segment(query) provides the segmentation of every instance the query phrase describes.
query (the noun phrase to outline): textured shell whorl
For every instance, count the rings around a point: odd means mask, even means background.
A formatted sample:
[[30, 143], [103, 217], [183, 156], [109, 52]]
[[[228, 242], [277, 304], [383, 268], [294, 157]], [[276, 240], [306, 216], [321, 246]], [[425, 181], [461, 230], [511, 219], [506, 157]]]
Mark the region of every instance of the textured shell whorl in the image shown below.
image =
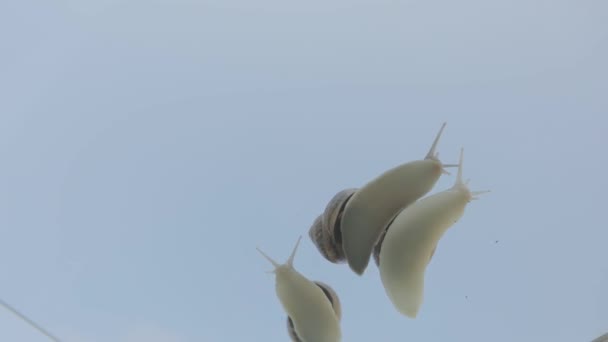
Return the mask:
[[[330, 302], [338, 320], [342, 319], [341, 318], [341, 304], [336, 292], [328, 285], [319, 281], [314, 281], [315, 284], [321, 288], [326, 296]], [[303, 342], [296, 333], [294, 325], [292, 319], [287, 315], [287, 330], [292, 342]]]
[[340, 263], [345, 261], [345, 255], [342, 246], [342, 237], [340, 227], [341, 216], [347, 202], [357, 189], [347, 189], [339, 192], [330, 200], [324, 211], [314, 222], [309, 231], [309, 235], [314, 244], [322, 255], [328, 260], [334, 263]]

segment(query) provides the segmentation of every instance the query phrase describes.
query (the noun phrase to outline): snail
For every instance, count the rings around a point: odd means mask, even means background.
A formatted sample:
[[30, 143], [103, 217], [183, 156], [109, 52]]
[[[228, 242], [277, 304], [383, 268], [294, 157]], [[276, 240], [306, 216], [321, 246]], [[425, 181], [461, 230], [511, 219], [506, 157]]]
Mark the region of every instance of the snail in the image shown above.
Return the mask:
[[[447, 123], [443, 123], [424, 159], [406, 163], [388, 170], [359, 189], [347, 189], [336, 194], [328, 204], [323, 214], [316, 219], [309, 231], [309, 235], [319, 251], [329, 262], [340, 263], [346, 261], [355, 273], [362, 275], [367, 267], [372, 253], [376, 253], [375, 260], [380, 251], [378, 242], [385, 233], [389, 223], [399, 211], [413, 203], [431, 190], [443, 173], [447, 173], [444, 168], [457, 166], [441, 164], [436, 152], [437, 144]], [[373, 252], [375, 245], [378, 252]]]
[[259, 249], [257, 250], [276, 268], [271, 272], [275, 274], [276, 292], [278, 298], [288, 316], [287, 320], [288, 332], [293, 341], [312, 342], [337, 342], [341, 340], [341, 330], [340, 326], [341, 312], [340, 303], [336, 294], [330, 287], [322, 283], [310, 281], [293, 268], [293, 260], [302, 237], [300, 237], [287, 261], [283, 264], [279, 264]]
[[383, 242], [379, 257], [379, 266], [382, 283], [390, 300], [398, 311], [408, 317], [415, 318], [423, 301], [424, 279], [426, 268], [437, 246], [439, 240], [448, 229], [463, 216], [466, 205], [478, 195], [488, 191], [470, 191], [466, 182], [462, 181], [463, 152], [461, 148], [457, 178], [454, 185], [449, 189], [424, 198], [412, 204], [401, 211], [390, 225]]

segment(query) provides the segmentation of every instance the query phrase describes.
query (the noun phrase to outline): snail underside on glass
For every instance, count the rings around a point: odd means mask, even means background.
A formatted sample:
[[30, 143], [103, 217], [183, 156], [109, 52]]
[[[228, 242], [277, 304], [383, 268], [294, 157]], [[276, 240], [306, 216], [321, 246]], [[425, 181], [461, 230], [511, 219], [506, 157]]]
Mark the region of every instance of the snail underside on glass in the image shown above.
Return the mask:
[[[317, 281], [313, 281], [323, 292], [326, 297], [330, 302], [339, 321], [341, 318], [341, 306], [339, 298], [334, 290], [328, 285], [324, 283]], [[288, 333], [292, 341], [293, 342], [304, 342], [297, 333], [292, 319], [287, 315], [287, 325]]]

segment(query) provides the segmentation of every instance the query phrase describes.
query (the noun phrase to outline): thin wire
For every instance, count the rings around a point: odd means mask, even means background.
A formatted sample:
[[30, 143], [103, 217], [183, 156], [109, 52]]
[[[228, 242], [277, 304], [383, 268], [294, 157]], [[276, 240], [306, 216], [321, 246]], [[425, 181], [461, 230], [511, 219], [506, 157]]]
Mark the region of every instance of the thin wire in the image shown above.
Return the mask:
[[14, 308], [5, 302], [1, 299], [0, 300], [0, 306], [2, 306], [6, 308], [6, 309], [14, 314], [44, 335], [50, 339], [55, 342], [61, 342], [58, 338], [54, 336], [50, 333], [41, 327], [30, 319], [19, 312]]

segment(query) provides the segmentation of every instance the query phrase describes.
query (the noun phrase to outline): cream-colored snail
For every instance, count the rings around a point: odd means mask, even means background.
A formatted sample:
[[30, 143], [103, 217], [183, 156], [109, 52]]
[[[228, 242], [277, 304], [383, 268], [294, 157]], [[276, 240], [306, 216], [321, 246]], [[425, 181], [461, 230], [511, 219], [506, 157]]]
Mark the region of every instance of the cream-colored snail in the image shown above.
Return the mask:
[[[403, 164], [385, 172], [359, 189], [350, 189], [344, 190], [335, 195], [327, 206], [323, 214], [316, 219], [309, 231], [309, 235], [320, 252], [328, 260], [335, 263], [347, 262], [352, 270], [360, 275], [365, 271], [372, 253], [376, 254], [375, 259], [379, 253], [381, 244], [377, 244], [385, 232], [388, 225], [397, 213], [429, 192], [435, 185], [442, 173], [447, 173], [443, 168], [457, 166], [442, 164], [435, 149], [446, 124], [444, 123], [436, 136], [430, 149], [424, 159]], [[377, 252], [373, 253], [376, 245]]]
[[379, 255], [379, 266], [382, 283], [390, 300], [398, 311], [411, 318], [416, 318], [423, 300], [424, 280], [426, 268], [437, 246], [439, 240], [448, 229], [463, 216], [467, 204], [485, 191], [470, 191], [466, 184], [462, 179], [463, 150], [461, 150], [457, 179], [454, 185], [449, 189], [424, 198], [403, 209], [395, 218], [388, 228]]
[[340, 326], [341, 312], [340, 302], [336, 294], [330, 287], [323, 283], [310, 281], [293, 268], [293, 262], [301, 237], [300, 237], [287, 261], [283, 264], [277, 263], [258, 248], [258, 250], [274, 267], [276, 293], [284, 309], [288, 316], [287, 321], [288, 332], [294, 342], [341, 342], [341, 330]]

